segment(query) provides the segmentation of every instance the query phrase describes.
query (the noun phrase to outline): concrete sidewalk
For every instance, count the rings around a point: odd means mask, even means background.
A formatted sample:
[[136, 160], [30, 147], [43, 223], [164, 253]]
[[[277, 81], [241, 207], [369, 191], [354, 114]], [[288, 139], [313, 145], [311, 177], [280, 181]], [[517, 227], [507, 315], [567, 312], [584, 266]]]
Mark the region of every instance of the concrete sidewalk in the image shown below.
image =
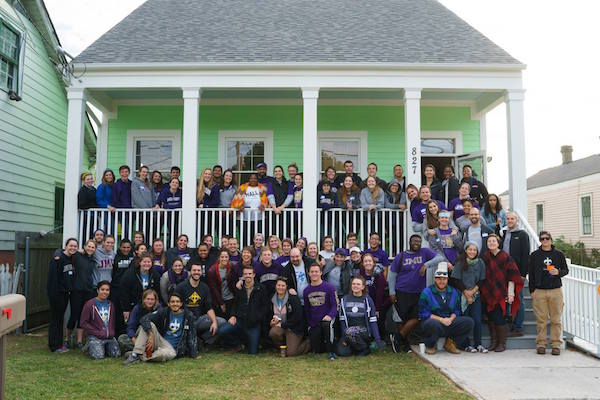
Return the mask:
[[600, 360], [571, 349], [563, 350], [560, 356], [544, 355], [537, 355], [534, 350], [510, 350], [500, 353], [477, 354], [464, 353], [453, 355], [441, 350], [434, 355], [418, 354], [418, 346], [413, 346], [413, 351], [433, 365], [466, 391], [480, 399], [493, 400], [518, 399], [600, 399]]

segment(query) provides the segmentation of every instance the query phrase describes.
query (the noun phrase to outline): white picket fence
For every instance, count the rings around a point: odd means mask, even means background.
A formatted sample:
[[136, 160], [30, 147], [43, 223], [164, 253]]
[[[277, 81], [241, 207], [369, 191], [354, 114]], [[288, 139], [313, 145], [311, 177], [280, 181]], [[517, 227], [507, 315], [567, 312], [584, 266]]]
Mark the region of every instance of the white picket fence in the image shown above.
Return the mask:
[[23, 271], [23, 266], [20, 264], [15, 266], [11, 273], [9, 264], [0, 264], [0, 295], [4, 295], [17, 293], [18, 286], [20, 281], [20, 277]]

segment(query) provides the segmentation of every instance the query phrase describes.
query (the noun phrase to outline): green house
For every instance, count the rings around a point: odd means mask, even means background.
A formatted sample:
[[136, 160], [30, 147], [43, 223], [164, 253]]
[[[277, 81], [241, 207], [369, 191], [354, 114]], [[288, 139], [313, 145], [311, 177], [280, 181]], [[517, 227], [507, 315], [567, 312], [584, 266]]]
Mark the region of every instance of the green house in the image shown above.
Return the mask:
[[[295, 162], [303, 172], [305, 188], [315, 188], [325, 167], [332, 165], [341, 170], [345, 159], [353, 160], [356, 170], [364, 179], [368, 162], [377, 162], [379, 177], [390, 180], [395, 163], [403, 165], [407, 182], [420, 185], [422, 164], [454, 165], [459, 173], [461, 164], [470, 163], [485, 182], [486, 172], [486, 113], [504, 101], [507, 106], [511, 207], [524, 215], [526, 208], [522, 70], [526, 67], [435, 0], [374, 0], [367, 3], [350, 0], [232, 0], [228, 2], [199, 0], [148, 0], [74, 59], [76, 77], [68, 88], [69, 104], [68, 140], [73, 149], [79, 148], [83, 139], [82, 121], [87, 101], [103, 112], [98, 138], [97, 172], [127, 164], [135, 171], [143, 164], [166, 173], [172, 165], [181, 165], [184, 188], [179, 231], [187, 233], [193, 246], [204, 233], [222, 234], [219, 216], [208, 218], [210, 211], [196, 209], [195, 190], [188, 190], [203, 168], [219, 164], [242, 177], [263, 160], [271, 167]], [[74, 151], [67, 154], [67, 181], [65, 203], [65, 236], [90, 232], [89, 226], [84, 228], [75, 208], [82, 153]], [[341, 225], [330, 228], [335, 218], [323, 226], [321, 213], [316, 209], [316, 192], [305, 190], [303, 207], [292, 220], [298, 234], [314, 241], [326, 233], [341, 232]], [[387, 215], [373, 223], [365, 214], [361, 221], [372, 229], [387, 230], [392, 219], [406, 225], [404, 215]], [[148, 225], [139, 210], [129, 210], [118, 219]], [[384, 246], [394, 248], [406, 235], [387, 232]], [[131, 235], [132, 224], [119, 224], [120, 236]], [[254, 232], [246, 232], [245, 243]]]
[[[63, 199], [65, 188], [65, 163], [67, 140], [67, 85], [62, 72], [67, 63], [64, 57], [58, 53], [59, 41], [43, 1], [22, 1], [0, 0], [0, 263], [14, 262], [15, 231], [37, 232], [61, 229], [63, 221]], [[95, 134], [84, 113], [82, 119], [80, 162], [74, 170], [88, 169], [94, 166], [96, 153], [95, 144]]]

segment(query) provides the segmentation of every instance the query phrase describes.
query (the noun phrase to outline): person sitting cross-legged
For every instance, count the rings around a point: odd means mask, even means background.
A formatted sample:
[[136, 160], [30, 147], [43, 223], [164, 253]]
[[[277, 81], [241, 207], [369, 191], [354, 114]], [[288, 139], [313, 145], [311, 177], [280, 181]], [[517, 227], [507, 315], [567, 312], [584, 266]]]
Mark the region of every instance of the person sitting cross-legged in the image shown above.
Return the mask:
[[[154, 289], [146, 289], [143, 293], [141, 302], [132, 309], [127, 322], [127, 333], [119, 335], [117, 340], [122, 353], [133, 350], [135, 343], [135, 339], [141, 328], [140, 323], [141, 318], [145, 315], [156, 311], [160, 306], [158, 295]], [[166, 303], [168, 303], [168, 295], [166, 298]]]
[[194, 326], [194, 318], [192, 313], [183, 307], [183, 297], [177, 292], [171, 292], [169, 299], [168, 306], [157, 311], [146, 315], [140, 319], [141, 329], [136, 338], [134, 348], [122, 364], [129, 365], [138, 361], [168, 361], [178, 357], [189, 356], [193, 358], [198, 356], [197, 338]]
[[471, 317], [461, 316], [461, 302], [459, 292], [455, 289], [448, 285], [448, 270], [447, 263], [440, 262], [434, 276], [434, 284], [424, 289], [421, 294], [419, 300], [419, 318], [423, 332], [426, 349], [426, 354], [435, 354], [439, 337], [446, 337], [446, 341], [443, 348], [450, 353], [457, 354], [461, 352], [456, 348], [456, 343], [463, 344], [472, 330], [474, 323]]
[[364, 277], [360, 276], [354, 276], [351, 281], [351, 292], [342, 298], [340, 306], [340, 317], [342, 336], [338, 342], [336, 348], [336, 353], [341, 356], [349, 356], [353, 355], [364, 356], [369, 354], [370, 350], [369, 346], [371, 341], [375, 340], [379, 348], [384, 348], [384, 343], [381, 339], [378, 328], [375, 304], [369, 295]]
[[85, 348], [89, 354], [94, 359], [103, 359], [106, 353], [110, 357], [116, 358], [121, 355], [117, 341], [115, 337], [115, 308], [113, 303], [108, 299], [110, 292], [110, 283], [107, 281], [100, 281], [97, 286], [97, 296], [87, 301], [83, 308], [80, 319], [80, 326], [86, 333], [88, 342]]

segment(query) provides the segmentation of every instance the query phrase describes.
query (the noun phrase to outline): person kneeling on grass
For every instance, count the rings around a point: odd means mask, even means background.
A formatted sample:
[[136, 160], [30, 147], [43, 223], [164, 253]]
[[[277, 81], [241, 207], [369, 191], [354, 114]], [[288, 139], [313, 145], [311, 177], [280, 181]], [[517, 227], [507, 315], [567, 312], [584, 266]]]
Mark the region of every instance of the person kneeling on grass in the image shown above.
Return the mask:
[[198, 356], [197, 337], [194, 327], [194, 318], [191, 312], [183, 308], [183, 297], [177, 292], [171, 292], [169, 299], [168, 306], [150, 314], [145, 315], [140, 321], [141, 329], [136, 337], [134, 349], [126, 358], [122, 365], [128, 365], [140, 361], [166, 361], [176, 358], [187, 356], [194, 358]]
[[442, 262], [438, 266], [434, 276], [434, 284], [424, 289], [421, 294], [419, 300], [419, 318], [423, 332], [427, 355], [436, 353], [437, 342], [439, 337], [446, 337], [446, 341], [443, 348], [450, 353], [457, 354], [461, 352], [456, 348], [456, 343], [463, 344], [472, 330], [474, 323], [471, 317], [464, 316], [460, 316], [461, 303], [460, 299], [460, 295], [457, 290], [448, 285], [448, 268], [446, 263]]
[[310, 350], [310, 343], [308, 339], [304, 337], [306, 324], [305, 321], [303, 308], [298, 297], [289, 293], [287, 285], [287, 278], [279, 275], [276, 280], [275, 289], [275, 294], [271, 297], [272, 309], [272, 316], [270, 320], [270, 325], [269, 336], [275, 345], [280, 347], [285, 345], [287, 356], [291, 357], [308, 353]]
[[111, 289], [109, 281], [100, 281], [97, 286], [97, 296], [87, 301], [83, 308], [80, 319], [80, 326], [86, 332], [88, 341], [85, 349], [93, 359], [103, 359], [106, 353], [110, 357], [118, 357], [121, 355], [117, 341], [115, 337], [115, 311], [114, 304], [108, 299]]
[[322, 352], [324, 343], [330, 360], [335, 360], [337, 357], [334, 351], [334, 325], [338, 312], [336, 290], [334, 286], [329, 283], [322, 280], [322, 267], [318, 264], [312, 264], [309, 268], [310, 285], [304, 289], [303, 295], [304, 299], [304, 307], [307, 321], [309, 328], [309, 336], [313, 353], [318, 353]]
[[381, 339], [377, 322], [376, 309], [373, 301], [369, 295], [365, 280], [362, 276], [352, 277], [351, 286], [351, 292], [342, 298], [340, 308], [340, 317], [342, 337], [338, 342], [336, 349], [336, 353], [341, 356], [349, 356], [353, 355], [364, 356], [368, 355], [370, 352], [369, 344], [374, 338], [379, 348], [383, 348], [385, 344]]

